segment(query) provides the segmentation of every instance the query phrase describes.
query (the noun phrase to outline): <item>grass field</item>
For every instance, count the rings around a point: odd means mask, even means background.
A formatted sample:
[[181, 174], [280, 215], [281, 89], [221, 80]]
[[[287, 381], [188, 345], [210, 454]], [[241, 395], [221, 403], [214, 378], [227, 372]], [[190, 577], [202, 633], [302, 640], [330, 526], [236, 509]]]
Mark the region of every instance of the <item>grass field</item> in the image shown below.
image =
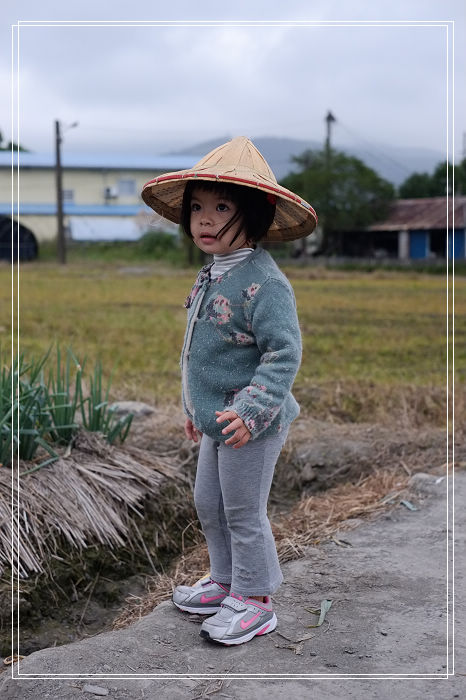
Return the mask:
[[[40, 354], [57, 340], [63, 348], [70, 345], [80, 361], [86, 356], [90, 366], [100, 356], [107, 376], [114, 367], [113, 394], [117, 398], [137, 399], [160, 405], [179, 398], [179, 356], [185, 325], [183, 302], [192, 285], [196, 271], [159, 265], [153, 262], [135, 263], [102, 262], [71, 263], [62, 267], [50, 262], [21, 265], [19, 304], [20, 349], [29, 353]], [[446, 337], [446, 278], [439, 275], [389, 272], [349, 272], [300, 267], [286, 269], [295, 289], [304, 344], [303, 362], [296, 381], [296, 390], [304, 404], [318, 403], [316, 397], [325, 387], [355, 395], [370, 390], [378, 400], [403, 388], [443, 391], [445, 386], [447, 354]], [[455, 283], [456, 379], [460, 383], [466, 378], [466, 278], [457, 276]], [[0, 267], [1, 333], [4, 348], [8, 353], [11, 328], [11, 268], [6, 265]]]

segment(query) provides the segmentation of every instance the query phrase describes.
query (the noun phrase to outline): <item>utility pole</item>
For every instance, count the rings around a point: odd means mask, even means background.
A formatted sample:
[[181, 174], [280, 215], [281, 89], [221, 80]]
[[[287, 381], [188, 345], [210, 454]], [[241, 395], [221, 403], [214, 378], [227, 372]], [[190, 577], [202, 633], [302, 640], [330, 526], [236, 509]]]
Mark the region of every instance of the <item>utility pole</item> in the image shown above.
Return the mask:
[[332, 123], [336, 121], [336, 120], [332, 113], [329, 110], [325, 118], [326, 124], [327, 125], [326, 130], [325, 153], [326, 153], [327, 167], [330, 160], [331, 142], [330, 144], [331, 131], [331, 127]]
[[[329, 109], [325, 118], [326, 126], [326, 135], [324, 151], [325, 155], [325, 170], [326, 194], [325, 198], [327, 205], [330, 200], [331, 188], [331, 131], [332, 123], [337, 121]], [[324, 251], [328, 254], [333, 245], [331, 233], [329, 225], [328, 212], [324, 212], [324, 215], [321, 217], [323, 233], [323, 245]]]
[[60, 150], [62, 141], [60, 129], [60, 122], [56, 119], [55, 126], [56, 163], [55, 167], [56, 175], [56, 186], [57, 208], [57, 255], [58, 261], [62, 264], [66, 264], [66, 244], [64, 232], [63, 213], [63, 196], [62, 177], [61, 154]]

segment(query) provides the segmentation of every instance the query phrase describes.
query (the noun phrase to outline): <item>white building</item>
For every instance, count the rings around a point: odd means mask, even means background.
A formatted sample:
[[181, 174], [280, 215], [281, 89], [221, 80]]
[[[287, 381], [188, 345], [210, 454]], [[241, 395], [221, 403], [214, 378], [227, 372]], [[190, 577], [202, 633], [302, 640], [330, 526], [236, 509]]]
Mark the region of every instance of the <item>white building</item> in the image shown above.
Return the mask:
[[[159, 217], [143, 203], [140, 193], [144, 184], [159, 174], [191, 167], [201, 158], [196, 156], [145, 156], [82, 154], [68, 154], [64, 152], [62, 157], [64, 222], [67, 235], [74, 240], [135, 240], [152, 227], [167, 231], [176, 230], [176, 225]], [[17, 159], [19, 155], [19, 197], [16, 188], [16, 175], [14, 187], [14, 218], [33, 233], [39, 242], [54, 239], [57, 235], [55, 162], [53, 155], [21, 152], [14, 155], [13, 167], [16, 173]], [[5, 217], [11, 228], [12, 198], [12, 157], [10, 151], [1, 151], [0, 156], [0, 218], [5, 226]]]

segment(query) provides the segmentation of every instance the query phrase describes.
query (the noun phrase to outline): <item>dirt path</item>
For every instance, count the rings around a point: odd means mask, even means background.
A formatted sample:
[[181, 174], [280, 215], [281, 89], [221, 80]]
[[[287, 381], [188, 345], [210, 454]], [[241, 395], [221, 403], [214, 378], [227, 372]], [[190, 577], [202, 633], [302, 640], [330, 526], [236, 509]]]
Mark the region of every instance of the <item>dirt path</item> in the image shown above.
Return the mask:
[[[465, 529], [466, 470], [455, 475], [456, 523], [456, 676], [446, 679], [447, 663], [452, 671], [451, 642], [447, 641], [446, 526], [446, 480], [436, 483], [436, 476], [418, 480], [418, 490], [412, 500], [419, 510], [411, 511], [399, 504], [392, 511], [341, 536], [353, 546], [344, 548], [332, 543], [308, 550], [305, 558], [284, 564], [285, 582], [274, 599], [280, 627], [274, 633], [237, 647], [224, 647], [207, 643], [199, 637], [199, 622], [165, 602], [139, 622], [126, 629], [99, 635], [71, 645], [36, 652], [20, 663], [19, 674], [31, 674], [35, 679], [12, 679], [8, 670], [0, 678], [0, 696], [5, 699], [59, 698], [63, 700], [107, 696], [116, 700], [130, 699], [161, 700], [208, 698], [300, 698], [316, 697], [320, 700], [365, 697], [392, 700], [395, 693], [407, 700], [466, 698], [465, 613]], [[317, 619], [305, 608], [316, 608], [325, 597], [334, 601], [322, 628], [310, 629]], [[266, 674], [261, 678], [221, 678], [222, 674]], [[41, 674], [71, 674], [63, 679], [40, 678]], [[380, 674], [380, 678], [362, 678], [359, 674]], [[409, 675], [404, 678], [389, 678], [386, 674]], [[298, 678], [304, 674], [314, 674], [318, 677]]]

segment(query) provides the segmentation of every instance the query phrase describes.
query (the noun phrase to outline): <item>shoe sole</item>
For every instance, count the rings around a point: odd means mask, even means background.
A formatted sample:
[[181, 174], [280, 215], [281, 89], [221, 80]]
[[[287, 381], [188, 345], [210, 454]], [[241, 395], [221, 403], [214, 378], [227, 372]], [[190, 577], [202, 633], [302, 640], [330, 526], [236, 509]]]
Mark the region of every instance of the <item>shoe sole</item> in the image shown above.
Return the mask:
[[213, 614], [221, 610], [221, 606], [212, 606], [203, 608], [199, 607], [195, 607], [187, 606], [172, 601], [176, 607], [183, 611], [195, 614], [208, 615]]
[[270, 633], [276, 629], [277, 623], [277, 618], [274, 613], [272, 618], [260, 627], [240, 637], [233, 639], [217, 639], [211, 636], [208, 631], [201, 629], [200, 636], [211, 641], [217, 642], [228, 646], [241, 644], [250, 641], [255, 636], [259, 636]]

